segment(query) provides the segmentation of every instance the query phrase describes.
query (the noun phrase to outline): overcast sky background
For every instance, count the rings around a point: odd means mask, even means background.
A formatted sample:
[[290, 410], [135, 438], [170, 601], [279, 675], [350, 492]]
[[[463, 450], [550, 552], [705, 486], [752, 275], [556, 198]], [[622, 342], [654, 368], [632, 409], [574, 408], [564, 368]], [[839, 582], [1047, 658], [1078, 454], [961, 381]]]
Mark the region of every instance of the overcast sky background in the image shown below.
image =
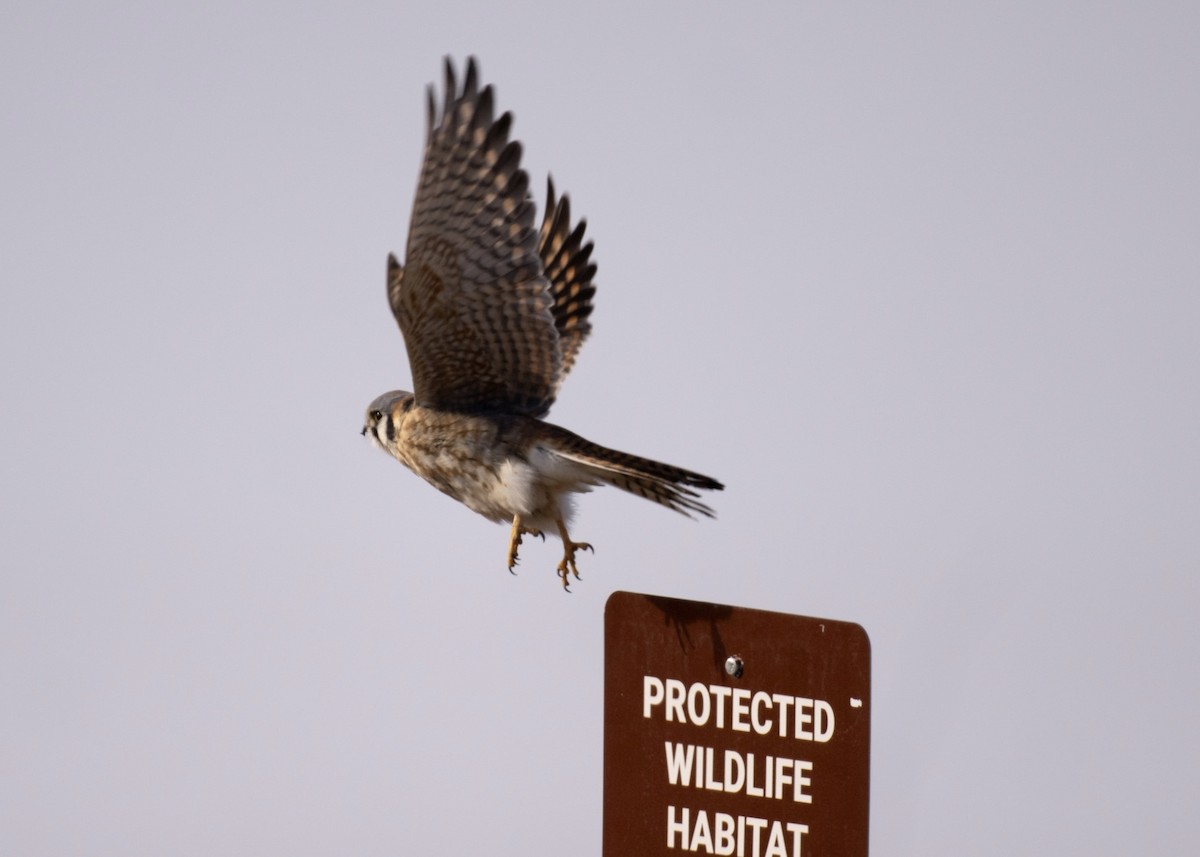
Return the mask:
[[[859, 622], [873, 640], [871, 838], [873, 855], [1186, 853], [1200, 846], [1196, 777], [1200, 762], [1200, 382], [1200, 14], [1191, 3], [1040, 2], [495, 4], [7, 3], [0, 13], [0, 357], [4, 406], [0, 429], [0, 853], [18, 855], [599, 854], [601, 834], [603, 606], [619, 588]], [[599, 266], [595, 329], [550, 418], [599, 442], [722, 478], [717, 521], [693, 522], [611, 488], [583, 497], [574, 534], [596, 544], [570, 597], [557, 584], [558, 541], [526, 543], [518, 577], [505, 571], [506, 532], [442, 496], [358, 436], [366, 403], [411, 378], [383, 287], [386, 253], [402, 253], [424, 134], [424, 90], [447, 55], [476, 54], [522, 142], [539, 204], [548, 168], [590, 225]]]

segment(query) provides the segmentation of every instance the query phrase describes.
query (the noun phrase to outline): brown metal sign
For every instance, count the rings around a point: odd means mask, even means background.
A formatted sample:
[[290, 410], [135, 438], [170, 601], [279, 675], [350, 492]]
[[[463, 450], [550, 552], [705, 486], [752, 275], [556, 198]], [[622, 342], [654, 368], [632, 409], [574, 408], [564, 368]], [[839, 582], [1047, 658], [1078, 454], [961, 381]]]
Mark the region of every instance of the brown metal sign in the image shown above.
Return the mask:
[[851, 623], [616, 591], [608, 600], [605, 617], [604, 857], [643, 857], [647, 855], [706, 854], [727, 857], [866, 857], [868, 841], [870, 685], [870, 644], [864, 629]]

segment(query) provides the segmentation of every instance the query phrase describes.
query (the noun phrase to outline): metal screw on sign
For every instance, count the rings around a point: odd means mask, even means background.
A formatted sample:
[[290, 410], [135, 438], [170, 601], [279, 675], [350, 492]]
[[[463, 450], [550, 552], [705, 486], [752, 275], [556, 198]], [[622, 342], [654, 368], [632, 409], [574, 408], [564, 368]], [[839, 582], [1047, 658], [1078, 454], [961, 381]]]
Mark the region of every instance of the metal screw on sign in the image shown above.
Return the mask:
[[744, 663], [741, 657], [735, 655], [727, 658], [725, 662], [725, 670], [728, 675], [735, 678], [740, 678], [744, 670]]

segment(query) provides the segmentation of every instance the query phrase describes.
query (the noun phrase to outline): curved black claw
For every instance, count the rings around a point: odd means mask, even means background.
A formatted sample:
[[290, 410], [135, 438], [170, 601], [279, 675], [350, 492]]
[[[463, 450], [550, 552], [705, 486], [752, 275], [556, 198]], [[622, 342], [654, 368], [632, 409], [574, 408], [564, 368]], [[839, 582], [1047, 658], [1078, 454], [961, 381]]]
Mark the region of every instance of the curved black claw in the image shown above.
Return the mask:
[[566, 541], [564, 545], [564, 556], [556, 568], [565, 589], [569, 592], [569, 575], [573, 574], [576, 579], [581, 579], [575, 559], [576, 550], [583, 549], [594, 553], [592, 546], [587, 543]]
[[[565, 569], [559, 568], [558, 574], [562, 583], [564, 591], [568, 594], [572, 593], [569, 584], [569, 575]], [[576, 577], [579, 577], [577, 572], [575, 572]]]

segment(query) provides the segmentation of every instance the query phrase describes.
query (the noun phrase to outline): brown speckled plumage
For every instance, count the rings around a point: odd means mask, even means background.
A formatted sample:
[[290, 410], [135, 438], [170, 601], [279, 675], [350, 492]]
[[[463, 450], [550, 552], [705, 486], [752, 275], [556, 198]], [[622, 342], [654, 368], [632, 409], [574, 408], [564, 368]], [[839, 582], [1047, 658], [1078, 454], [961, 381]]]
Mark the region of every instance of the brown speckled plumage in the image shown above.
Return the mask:
[[565, 547], [558, 571], [565, 587], [575, 569], [575, 551], [591, 547], [567, 535], [568, 496], [607, 483], [685, 514], [714, 515], [699, 499], [698, 489], [721, 490], [722, 484], [701, 474], [602, 447], [543, 420], [590, 331], [596, 268], [583, 219], [572, 225], [569, 199], [549, 182], [542, 227], [537, 230], [519, 143], [509, 140], [511, 114], [494, 117], [493, 88], [479, 86], [475, 60], [469, 59], [461, 89], [447, 58], [444, 97], [440, 113], [430, 88], [425, 152], [412, 215], [404, 265], [388, 256], [388, 298], [407, 345], [415, 391], [385, 393], [370, 404], [362, 433], [433, 485], [491, 520], [513, 520], [507, 564], [513, 569], [522, 535], [556, 527]]

